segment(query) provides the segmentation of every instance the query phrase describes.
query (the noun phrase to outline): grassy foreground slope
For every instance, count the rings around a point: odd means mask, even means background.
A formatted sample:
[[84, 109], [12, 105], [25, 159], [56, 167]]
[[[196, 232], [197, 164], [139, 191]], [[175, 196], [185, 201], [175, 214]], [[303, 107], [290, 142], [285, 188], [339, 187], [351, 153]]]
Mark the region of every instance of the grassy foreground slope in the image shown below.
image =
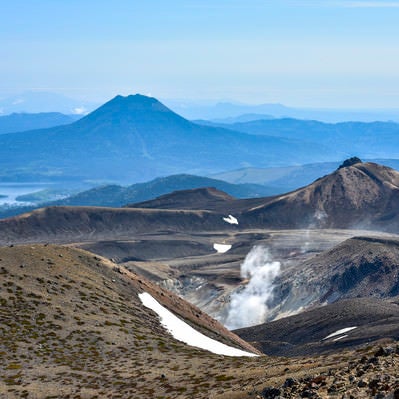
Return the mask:
[[[250, 347], [211, 318], [186, 302], [105, 259], [81, 250], [51, 245], [0, 247], [0, 398], [200, 398], [241, 399], [250, 397], [267, 398], [287, 381], [294, 379], [296, 385], [289, 387], [291, 398], [298, 397], [298, 391], [305, 392], [310, 384], [321, 398], [331, 397], [328, 390], [334, 386], [337, 374], [347, 375], [350, 364], [363, 368], [362, 356], [371, 359], [373, 348], [319, 357], [290, 359], [261, 356], [256, 358], [235, 358], [220, 356], [188, 346], [176, 340], [161, 326], [155, 313], [142, 306], [137, 293], [148, 292], [166, 307], [202, 332], [227, 344], [246, 349]], [[392, 392], [399, 377], [397, 370], [399, 355], [391, 352], [383, 361], [388, 365], [381, 369], [369, 367], [363, 374], [364, 385], [358, 387], [347, 378], [337, 391], [351, 388], [358, 398], [370, 397], [370, 383], [377, 373], [385, 372], [392, 378], [386, 389]]]
[[85, 398], [102, 397], [124, 398], [149, 397], [178, 397], [183, 394], [198, 397], [209, 397], [210, 392], [225, 392], [238, 385], [245, 390], [253, 370], [262, 371], [258, 360], [218, 356], [186, 345], [177, 341], [165, 331], [152, 311], [142, 306], [137, 293], [148, 292], [169, 308], [207, 335], [234, 346], [251, 348], [211, 318], [189, 304], [107, 261], [84, 251], [58, 246], [35, 245], [22, 247], [0, 248], [1, 302], [0, 333], [0, 397], [30, 397], [34, 398], [57, 397]]

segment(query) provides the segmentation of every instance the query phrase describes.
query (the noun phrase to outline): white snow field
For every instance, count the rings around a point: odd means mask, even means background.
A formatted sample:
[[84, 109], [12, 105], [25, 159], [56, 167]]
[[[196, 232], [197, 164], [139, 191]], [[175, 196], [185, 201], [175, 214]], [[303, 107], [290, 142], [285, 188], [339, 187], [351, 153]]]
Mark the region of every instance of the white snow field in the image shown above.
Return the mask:
[[230, 224], [234, 224], [238, 225], [238, 219], [233, 216], [229, 214], [228, 217], [223, 217], [223, 220], [228, 223]]
[[232, 356], [241, 356], [254, 357], [258, 355], [231, 347], [208, 337], [196, 330], [180, 319], [154, 299], [150, 294], [144, 292], [138, 295], [143, 305], [157, 313], [164, 328], [172, 334], [174, 338], [191, 346], [206, 350], [219, 355]]
[[228, 244], [221, 244], [215, 243], [214, 242], [213, 247], [218, 253], [225, 253], [231, 249], [232, 245]]
[[[342, 335], [352, 330], [357, 328], [357, 326], [353, 326], [355, 327], [349, 327], [338, 330], [335, 332], [329, 335], [322, 339], [325, 340], [334, 337], [339, 336], [337, 335]], [[342, 336], [341, 338], [343, 338]]]

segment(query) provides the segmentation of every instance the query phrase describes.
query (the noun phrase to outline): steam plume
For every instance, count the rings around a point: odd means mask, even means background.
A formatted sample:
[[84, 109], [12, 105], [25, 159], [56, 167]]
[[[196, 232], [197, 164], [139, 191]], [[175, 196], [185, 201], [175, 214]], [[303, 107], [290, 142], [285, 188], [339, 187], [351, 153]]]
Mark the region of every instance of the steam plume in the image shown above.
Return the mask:
[[226, 328], [233, 329], [260, 324], [266, 321], [268, 310], [267, 301], [272, 298], [273, 292], [273, 281], [280, 272], [280, 262], [272, 261], [268, 249], [260, 246], [254, 246], [247, 255], [241, 267], [241, 277], [249, 279], [248, 284], [240, 291], [236, 292], [232, 295], [227, 317], [225, 322]]

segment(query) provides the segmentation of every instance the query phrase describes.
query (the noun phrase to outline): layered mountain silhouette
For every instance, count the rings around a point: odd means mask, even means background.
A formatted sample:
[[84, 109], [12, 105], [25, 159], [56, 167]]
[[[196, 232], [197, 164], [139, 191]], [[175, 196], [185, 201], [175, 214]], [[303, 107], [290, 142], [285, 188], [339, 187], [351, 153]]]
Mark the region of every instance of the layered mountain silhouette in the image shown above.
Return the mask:
[[289, 139], [297, 139], [315, 142], [329, 147], [331, 151], [344, 152], [349, 148], [354, 153], [365, 159], [390, 158], [398, 158], [399, 153], [397, 149], [399, 128], [399, 124], [391, 121], [383, 122], [355, 122], [325, 123], [315, 120], [306, 120], [286, 118], [280, 119], [266, 119], [227, 124], [204, 122], [200, 122], [210, 126], [214, 126], [228, 128], [234, 130], [256, 135], [264, 135]]
[[3, 178], [12, 176], [21, 179], [34, 175], [38, 178], [106, 179], [117, 181], [144, 181], [156, 177], [180, 173], [207, 174], [243, 166], [263, 166], [304, 163], [311, 157], [315, 161], [323, 161], [341, 158], [342, 154], [337, 154], [318, 144], [290, 139], [250, 135], [221, 128], [201, 126], [193, 123], [177, 115], [154, 98], [138, 95], [125, 97], [118, 96], [85, 117], [70, 125], [9, 135], [1, 135], [0, 140], [0, 164]]
[[271, 193], [276, 189], [254, 184], [235, 184], [227, 183], [221, 180], [204, 177], [185, 174], [179, 174], [155, 179], [149, 182], [135, 184], [125, 187], [114, 185], [103, 186], [88, 190], [62, 200], [54, 202], [53, 205], [110, 206], [122, 206], [132, 203], [150, 200], [162, 195], [168, 194], [173, 191], [209, 187], [214, 187], [219, 190], [223, 190], [232, 196], [240, 198], [247, 198], [264, 196]]
[[[220, 217], [232, 214], [239, 218], [240, 226], [247, 228], [281, 228], [285, 229], [300, 228], [356, 228], [394, 232], [399, 232], [399, 172], [377, 164], [359, 162], [345, 166], [305, 187], [289, 193], [272, 197], [245, 199], [235, 199], [225, 193], [221, 193], [210, 189], [185, 190], [164, 195], [156, 200], [130, 205], [131, 209], [123, 209], [84, 207], [52, 207], [5, 220], [0, 221], [2, 240], [13, 239], [24, 239], [33, 240], [36, 234], [45, 238], [45, 230], [60, 238], [65, 234], [69, 240], [76, 234], [93, 234], [108, 240], [117, 230], [119, 239], [129, 232], [148, 232], [163, 231], [168, 228], [178, 231], [208, 230], [213, 231], [228, 228]], [[195, 211], [186, 211], [182, 209], [195, 209]]]
[[40, 113], [36, 114], [20, 113], [14, 113], [10, 115], [0, 116], [0, 134], [18, 132], [36, 129], [40, 129], [69, 124], [80, 118], [80, 116], [74, 115], [67, 115], [55, 112], [49, 113]]
[[[122, 186], [114, 184], [96, 187], [70, 196], [61, 200], [47, 201], [42, 201], [36, 205], [31, 205], [16, 207], [11, 207], [0, 210], [0, 218], [4, 218], [28, 212], [41, 207], [58, 205], [79, 206], [96, 206], [119, 207], [132, 203], [136, 203], [151, 200], [159, 196], [165, 195], [177, 190], [182, 190], [209, 187], [213, 187], [218, 190], [223, 190], [233, 197], [242, 198], [261, 197], [282, 192], [276, 188], [253, 184], [233, 184], [225, 182], [221, 180], [204, 177], [185, 174], [176, 175], [159, 178], [143, 183], [138, 183], [128, 186]], [[37, 202], [37, 197], [42, 193], [45, 195], [49, 192], [47, 191], [17, 197], [18, 201]], [[200, 201], [198, 201], [200, 207], [205, 205]], [[151, 207], [151, 203], [145, 206], [146, 207]]]

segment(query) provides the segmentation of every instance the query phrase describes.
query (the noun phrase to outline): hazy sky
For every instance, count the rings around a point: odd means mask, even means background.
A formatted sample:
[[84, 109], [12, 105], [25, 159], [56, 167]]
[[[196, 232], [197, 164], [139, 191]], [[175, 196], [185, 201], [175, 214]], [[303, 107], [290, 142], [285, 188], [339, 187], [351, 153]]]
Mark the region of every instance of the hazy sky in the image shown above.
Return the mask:
[[58, 92], [73, 97], [99, 101], [106, 100], [117, 94], [142, 93], [161, 98], [226, 99], [252, 103], [278, 102], [293, 106], [348, 107], [399, 107], [399, 1], [365, 1], [211, 0], [67, 0], [1, 0], [0, 23], [0, 97], [28, 90], [41, 90]]

